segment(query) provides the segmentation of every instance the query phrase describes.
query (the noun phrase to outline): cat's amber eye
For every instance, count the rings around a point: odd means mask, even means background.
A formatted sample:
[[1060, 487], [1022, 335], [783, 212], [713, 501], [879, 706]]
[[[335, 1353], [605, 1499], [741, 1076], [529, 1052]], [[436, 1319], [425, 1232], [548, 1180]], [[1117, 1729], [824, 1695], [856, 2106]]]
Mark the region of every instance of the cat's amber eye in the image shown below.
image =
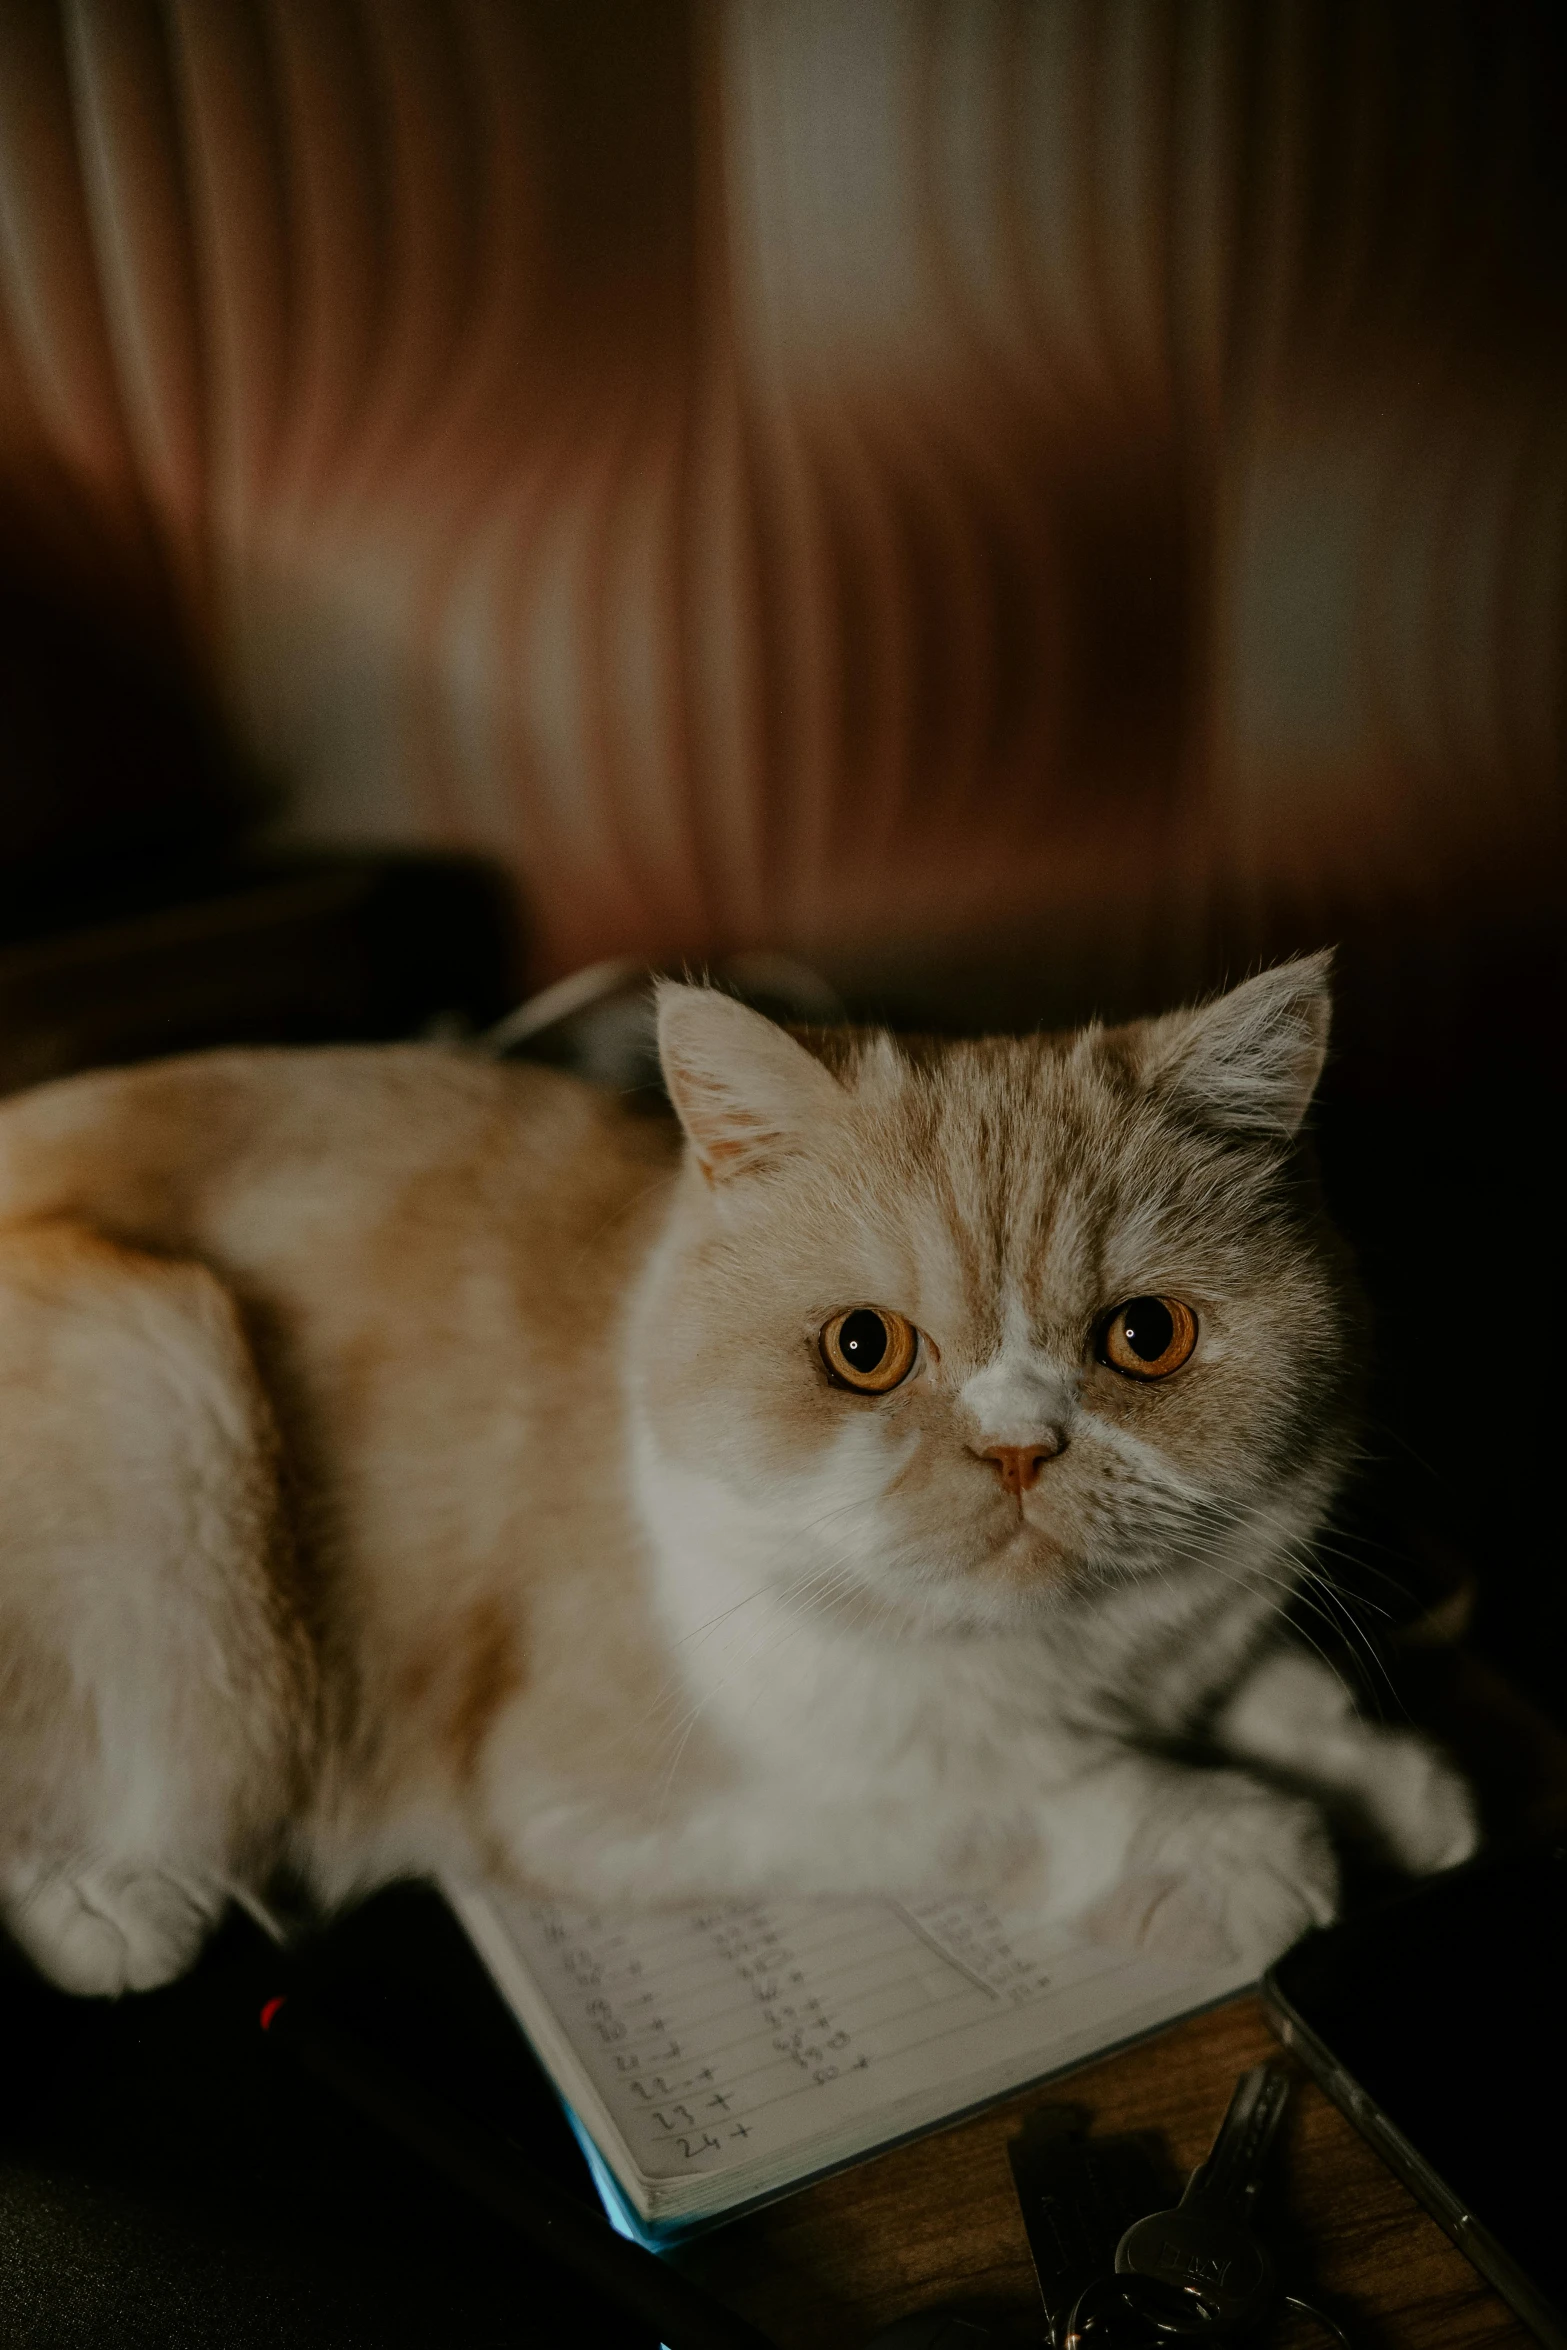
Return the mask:
[[904, 1316], [888, 1309], [857, 1307], [836, 1315], [824, 1327], [819, 1338], [822, 1357], [829, 1374], [840, 1385], [865, 1394], [884, 1395], [902, 1383], [913, 1367], [918, 1349], [918, 1332]]
[[1101, 1338], [1101, 1359], [1125, 1375], [1142, 1380], [1160, 1379], [1176, 1371], [1190, 1358], [1199, 1332], [1196, 1314], [1184, 1302], [1172, 1297], [1144, 1295], [1118, 1306], [1106, 1321]]

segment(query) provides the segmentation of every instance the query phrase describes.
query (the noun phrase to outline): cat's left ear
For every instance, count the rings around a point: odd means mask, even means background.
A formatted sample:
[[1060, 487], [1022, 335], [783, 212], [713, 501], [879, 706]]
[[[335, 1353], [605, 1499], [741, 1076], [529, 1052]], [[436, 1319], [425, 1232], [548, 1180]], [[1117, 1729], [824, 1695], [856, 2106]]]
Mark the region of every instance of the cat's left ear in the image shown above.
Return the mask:
[[1143, 1029], [1139, 1055], [1142, 1075], [1156, 1090], [1169, 1094], [1202, 1123], [1233, 1132], [1288, 1139], [1298, 1130], [1316, 1089], [1326, 1055], [1331, 1017], [1330, 950], [1287, 962], [1248, 981], [1208, 1005], [1151, 1021]]
[[667, 1089], [703, 1171], [715, 1183], [774, 1164], [807, 1149], [813, 1135], [845, 1108], [845, 1091], [823, 1065], [773, 1022], [715, 989], [662, 981], [657, 989], [659, 1051]]

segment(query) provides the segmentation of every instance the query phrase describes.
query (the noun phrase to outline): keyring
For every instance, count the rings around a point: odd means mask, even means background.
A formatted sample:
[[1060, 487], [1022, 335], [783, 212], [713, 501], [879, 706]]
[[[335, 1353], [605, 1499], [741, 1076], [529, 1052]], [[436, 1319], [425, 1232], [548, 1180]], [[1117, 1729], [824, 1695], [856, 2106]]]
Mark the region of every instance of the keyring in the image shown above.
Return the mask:
[[1325, 2311], [1297, 2296], [1286, 2294], [1283, 2298], [1283, 2306], [1292, 2313], [1314, 2323], [1329, 2333], [1340, 2346], [1340, 2350], [1352, 2350], [1349, 2337], [1343, 2328]]
[[[1151, 2335], [1163, 2343], [1195, 2339], [1216, 2330], [1217, 2312], [1196, 2293], [1149, 2277], [1111, 2274], [1094, 2281], [1079, 2294], [1066, 2318], [1058, 2350], [1122, 2350], [1139, 2350]], [[1137, 2335], [1127, 2332], [1127, 2321], [1141, 2330]]]
[[[1226, 2331], [1220, 2314], [1193, 2291], [1163, 2285], [1155, 2279], [1117, 2275], [1097, 2279], [1080, 2293], [1066, 2318], [1057, 2350], [1142, 2350], [1149, 2339], [1170, 2344]], [[1353, 2350], [1348, 2334], [1328, 2312], [1294, 2294], [1282, 2295], [1282, 2308], [1326, 2331], [1341, 2350]]]

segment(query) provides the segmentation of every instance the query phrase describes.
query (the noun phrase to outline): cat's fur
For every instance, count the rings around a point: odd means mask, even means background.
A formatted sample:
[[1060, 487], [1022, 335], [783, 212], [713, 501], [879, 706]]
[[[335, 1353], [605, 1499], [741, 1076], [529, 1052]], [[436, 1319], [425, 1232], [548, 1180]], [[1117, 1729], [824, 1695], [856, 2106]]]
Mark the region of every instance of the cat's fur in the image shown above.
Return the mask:
[[[913, 1048], [864, 1034], [799, 1042], [719, 994], [671, 986], [661, 996], [663, 1063], [687, 1136], [567, 1077], [430, 1048], [213, 1055], [55, 1083], [0, 1108], [0, 1897], [12, 1929], [61, 1983], [106, 1992], [176, 1973], [231, 1892], [255, 1899], [287, 1864], [329, 1901], [399, 1871], [493, 1872], [565, 1896], [641, 1900], [783, 1888], [917, 1893], [988, 1884], [1114, 1935], [1263, 1959], [1335, 1900], [1320, 1798], [1352, 1803], [1411, 1869], [1458, 1859], [1474, 1839], [1464, 1787], [1420, 1740], [1359, 1722], [1330, 1672], [1278, 1638], [1278, 1613], [1347, 1458], [1360, 1331], [1352, 1290], [1295, 1145], [1327, 1037], [1326, 969], [1305, 961], [1262, 976], [1205, 1009], [1115, 1032]], [[835, 1310], [892, 1306], [925, 1333], [915, 1374], [880, 1400], [830, 1385], [817, 1336]], [[1097, 1359], [1094, 1332], [1119, 1300], [1162, 1290], [1196, 1307], [1198, 1350], [1170, 1380], [1140, 1385]], [[998, 1441], [1053, 1449], [1033, 1490], [1014, 1495], [980, 1453]]]

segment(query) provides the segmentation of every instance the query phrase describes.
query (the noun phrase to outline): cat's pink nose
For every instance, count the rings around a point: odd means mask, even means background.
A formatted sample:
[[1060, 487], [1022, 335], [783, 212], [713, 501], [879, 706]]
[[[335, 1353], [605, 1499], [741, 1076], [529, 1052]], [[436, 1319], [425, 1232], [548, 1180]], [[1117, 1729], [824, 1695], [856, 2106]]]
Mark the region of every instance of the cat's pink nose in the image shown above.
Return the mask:
[[1027, 1445], [994, 1445], [982, 1448], [978, 1457], [988, 1461], [995, 1467], [1006, 1490], [1017, 1498], [1035, 1485], [1045, 1463], [1064, 1449], [1065, 1438], [1053, 1436]]

